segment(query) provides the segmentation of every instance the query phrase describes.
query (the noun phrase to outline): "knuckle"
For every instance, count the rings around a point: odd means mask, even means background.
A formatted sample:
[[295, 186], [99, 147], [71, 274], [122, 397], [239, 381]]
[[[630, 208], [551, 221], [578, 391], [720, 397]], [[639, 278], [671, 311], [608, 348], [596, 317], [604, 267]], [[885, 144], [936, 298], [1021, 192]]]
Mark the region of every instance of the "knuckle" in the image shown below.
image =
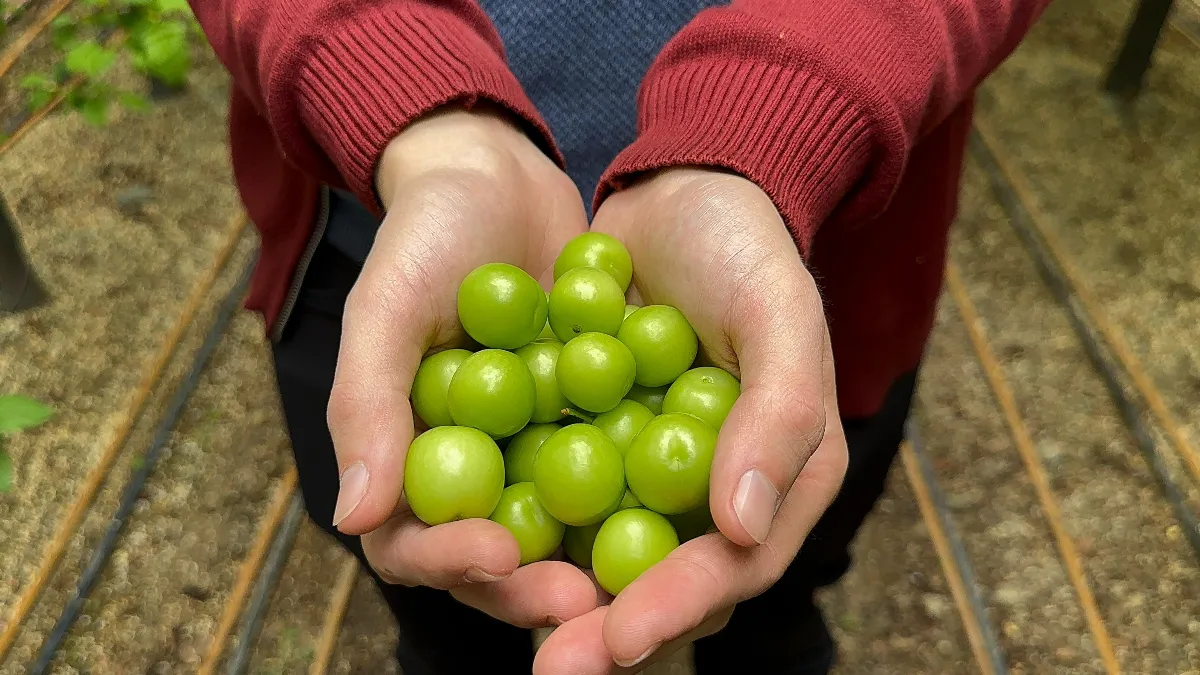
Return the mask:
[[393, 569], [388, 560], [387, 547], [375, 533], [370, 533], [361, 537], [361, 542], [367, 562], [372, 571], [384, 582], [391, 585], [410, 586], [416, 585]]
[[785, 438], [798, 440], [802, 452], [810, 453], [820, 444], [824, 437], [827, 419], [823, 398], [819, 385], [808, 385], [796, 383], [783, 386], [773, 398], [778, 427]]
[[331, 390], [326, 412], [327, 424], [331, 431], [335, 432], [356, 424], [361, 419], [363, 410], [370, 407], [365, 389], [352, 382], [341, 381], [334, 383]]
[[727, 575], [722, 574], [711, 561], [690, 557], [681, 557], [678, 562], [691, 576], [698, 578], [702, 585], [707, 585], [706, 594], [715, 599], [721, 598], [728, 594], [731, 589]]

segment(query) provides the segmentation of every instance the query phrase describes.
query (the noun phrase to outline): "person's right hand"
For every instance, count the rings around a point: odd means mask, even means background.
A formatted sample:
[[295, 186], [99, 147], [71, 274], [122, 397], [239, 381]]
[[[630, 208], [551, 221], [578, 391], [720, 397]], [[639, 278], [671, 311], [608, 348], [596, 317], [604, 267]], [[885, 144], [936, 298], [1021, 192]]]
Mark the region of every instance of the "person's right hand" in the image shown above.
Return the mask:
[[535, 627], [562, 623], [597, 607], [596, 587], [582, 571], [564, 562], [545, 561], [519, 568], [518, 542], [503, 526], [481, 518], [428, 527], [414, 516], [402, 496], [404, 461], [416, 428], [408, 396], [419, 362], [427, 352], [462, 345], [466, 340], [456, 314], [458, 284], [474, 267], [493, 261], [517, 265], [550, 286], [554, 259], [568, 240], [586, 230], [587, 221], [581, 197], [571, 180], [517, 127], [491, 113], [448, 109], [413, 122], [390, 143], [379, 164], [375, 186], [387, 212], [372, 249], [345, 306], [340, 352], [327, 414], [342, 483], [333, 521], [343, 533], [361, 535], [366, 557], [385, 582], [448, 589], [458, 599], [514, 626]]

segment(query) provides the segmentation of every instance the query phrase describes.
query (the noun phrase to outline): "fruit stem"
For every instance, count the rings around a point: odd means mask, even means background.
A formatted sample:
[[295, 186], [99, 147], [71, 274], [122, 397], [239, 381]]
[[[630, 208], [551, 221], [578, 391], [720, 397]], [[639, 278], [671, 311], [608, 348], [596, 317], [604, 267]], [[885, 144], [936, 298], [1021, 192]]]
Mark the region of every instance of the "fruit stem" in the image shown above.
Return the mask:
[[593, 424], [595, 417], [584, 412], [568, 407], [569, 408], [564, 408], [560, 411], [563, 415], [570, 416], [577, 418], [588, 424]]

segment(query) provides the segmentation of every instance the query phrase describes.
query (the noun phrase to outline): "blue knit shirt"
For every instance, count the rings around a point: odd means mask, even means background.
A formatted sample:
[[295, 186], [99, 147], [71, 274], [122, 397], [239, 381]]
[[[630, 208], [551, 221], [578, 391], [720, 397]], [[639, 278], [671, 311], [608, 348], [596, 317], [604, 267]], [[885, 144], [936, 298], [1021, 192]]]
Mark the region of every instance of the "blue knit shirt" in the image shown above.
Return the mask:
[[[504, 43], [509, 66], [547, 122], [566, 161], [566, 169], [590, 208], [590, 198], [603, 172], [619, 152], [636, 138], [636, 94], [643, 76], [666, 42], [702, 9], [726, 3], [722, 0], [539, 0], [480, 0], [481, 7], [489, 14]], [[335, 247], [359, 262], [365, 260], [379, 223], [349, 192], [333, 191], [327, 238]]]

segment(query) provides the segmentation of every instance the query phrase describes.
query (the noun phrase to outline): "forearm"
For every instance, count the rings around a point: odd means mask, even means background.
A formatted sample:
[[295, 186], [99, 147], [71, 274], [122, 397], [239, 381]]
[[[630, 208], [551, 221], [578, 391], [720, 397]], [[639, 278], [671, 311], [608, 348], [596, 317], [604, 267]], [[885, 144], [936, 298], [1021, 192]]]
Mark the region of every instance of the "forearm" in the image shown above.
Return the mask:
[[209, 40], [239, 87], [270, 125], [284, 155], [303, 170], [328, 184], [349, 186], [368, 206], [378, 207], [371, 180], [383, 148], [413, 119], [446, 103], [485, 100], [502, 106], [524, 121], [544, 148], [553, 153], [549, 132], [506, 65], [500, 40], [483, 11], [471, 0], [438, 2], [405, 0], [374, 1], [320, 0], [192, 0], [192, 6]]
[[857, 220], [873, 217], [886, 206], [914, 145], [966, 99], [978, 83], [1010, 53], [1050, 0], [948, 0], [898, 3], [893, 0], [735, 0], [728, 6], [703, 12], [668, 44], [648, 73], [639, 98], [639, 139], [611, 167], [597, 199], [644, 170], [679, 164], [713, 165], [737, 171], [758, 183], [776, 202], [804, 250], [818, 227], [837, 209], [837, 217]]

